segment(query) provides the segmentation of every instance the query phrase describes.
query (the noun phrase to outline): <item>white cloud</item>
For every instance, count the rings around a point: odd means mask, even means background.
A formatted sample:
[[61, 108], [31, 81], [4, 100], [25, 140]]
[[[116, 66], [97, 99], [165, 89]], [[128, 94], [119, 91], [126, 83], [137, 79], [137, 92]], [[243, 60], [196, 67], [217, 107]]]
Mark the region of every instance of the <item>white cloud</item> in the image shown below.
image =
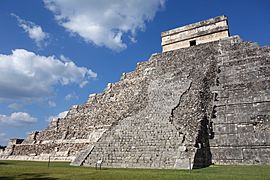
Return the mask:
[[24, 106], [21, 104], [15, 103], [11, 103], [13, 104], [9, 104], [8, 107], [9, 108], [14, 110], [18, 110]]
[[87, 82], [89, 81], [84, 81], [82, 82], [78, 85], [82, 88], [89, 83]]
[[164, 6], [166, 0], [100, 0], [96, 1], [78, 0], [43, 0], [47, 8], [54, 13], [55, 17], [59, 24], [72, 33], [78, 34], [80, 36], [87, 42], [93, 43], [98, 46], [104, 46], [114, 50], [119, 51], [126, 48], [126, 44], [123, 40], [123, 35], [129, 35], [132, 42], [136, 42], [135, 37], [137, 30], [145, 30], [145, 23], [152, 20], [159, 9]]
[[42, 26], [37, 25], [34, 23], [30, 21], [27, 21], [21, 18], [15, 14], [13, 13], [11, 13], [11, 16], [15, 17], [17, 19], [18, 23], [19, 26], [27, 33], [28, 33], [29, 38], [30, 38], [35, 41], [35, 42], [38, 47], [43, 47], [41, 46], [46, 45], [45, 42], [45, 40], [49, 38], [49, 34], [43, 31], [41, 27]]
[[17, 49], [12, 51], [12, 54], [8, 55], [0, 54], [0, 70], [1, 74], [0, 79], [0, 99], [11, 99], [15, 100], [22, 99], [36, 99], [45, 98], [53, 94], [56, 85], [61, 85], [76, 84], [80, 85], [91, 78], [96, 78], [97, 74], [91, 70], [84, 67], [78, 67], [73, 61], [65, 62], [58, 59], [53, 56], [41, 56], [23, 49]]
[[32, 124], [37, 122], [37, 118], [32, 117], [32, 116], [25, 112], [16, 112], [12, 113], [9, 117], [8, 115], [4, 115], [0, 114], [0, 123], [2, 123], [14, 126], [19, 126], [27, 124]]
[[59, 118], [63, 118], [66, 117], [66, 116], [68, 112], [69, 111], [65, 111], [60, 113], [59, 114], [54, 116], [50, 116], [48, 119], [49, 122], [55, 120]]
[[49, 107], [56, 107], [56, 103], [53, 101], [49, 100], [48, 103]]
[[71, 93], [66, 95], [65, 98], [66, 101], [69, 101], [73, 99], [78, 99], [79, 98], [75, 92], [73, 92]]
[[65, 55], [60, 55], [59, 59], [60, 57], [60, 61], [61, 60], [64, 62], [70, 62], [71, 60], [67, 57], [63, 56]]

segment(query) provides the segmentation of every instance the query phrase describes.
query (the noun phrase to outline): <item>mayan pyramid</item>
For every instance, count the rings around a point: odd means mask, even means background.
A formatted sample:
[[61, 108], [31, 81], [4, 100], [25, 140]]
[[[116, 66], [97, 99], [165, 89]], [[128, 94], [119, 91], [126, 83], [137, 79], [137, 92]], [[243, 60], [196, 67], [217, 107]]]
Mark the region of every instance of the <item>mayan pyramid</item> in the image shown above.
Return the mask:
[[65, 117], [60, 119], [54, 119], [45, 130], [33, 132], [25, 140], [12, 139], [7, 147], [0, 154], [0, 159], [43, 160], [66, 160], [77, 166], [95, 166], [98, 160], [102, 160], [102, 167], [167, 168], [183, 169], [207, 166], [212, 163], [219, 164], [270, 164], [270, 46], [260, 47], [256, 43], [243, 41], [239, 36], [230, 36], [227, 19], [224, 15], [214, 18], [171, 30], [162, 33], [162, 53], [153, 54], [149, 60], [137, 64], [136, 70], [123, 74], [119, 82], [108, 84], [105, 90], [98, 94], [91, 94], [85, 104], [73, 106]]

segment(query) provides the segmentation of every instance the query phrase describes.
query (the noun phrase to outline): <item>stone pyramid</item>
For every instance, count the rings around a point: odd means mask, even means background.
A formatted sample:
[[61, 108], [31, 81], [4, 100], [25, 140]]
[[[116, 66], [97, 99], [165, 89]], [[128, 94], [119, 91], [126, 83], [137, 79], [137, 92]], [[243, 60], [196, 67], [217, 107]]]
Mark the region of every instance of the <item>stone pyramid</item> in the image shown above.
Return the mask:
[[0, 159], [49, 160], [61, 160], [72, 161], [70, 165], [81, 166], [95, 166], [98, 160], [102, 160], [102, 167], [166, 168], [188, 169], [207, 166], [212, 163], [221, 164], [270, 164], [270, 46], [260, 47], [255, 43], [242, 41], [239, 36], [229, 36], [226, 16], [221, 16], [179, 28], [162, 33], [162, 39], [163, 53], [153, 54], [148, 61], [138, 63], [135, 71], [123, 74], [119, 82], [109, 84], [101, 94], [91, 94], [85, 104], [73, 106], [64, 118], [53, 120], [45, 130], [31, 133], [25, 140], [12, 139], [4, 151], [0, 152]]

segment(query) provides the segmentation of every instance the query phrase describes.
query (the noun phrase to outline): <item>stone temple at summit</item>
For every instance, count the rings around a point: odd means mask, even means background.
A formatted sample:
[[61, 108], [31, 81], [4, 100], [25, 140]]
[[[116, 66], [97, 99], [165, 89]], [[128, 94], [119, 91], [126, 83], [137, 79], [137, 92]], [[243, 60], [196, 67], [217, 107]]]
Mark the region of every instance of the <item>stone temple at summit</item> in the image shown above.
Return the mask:
[[69, 111], [66, 117], [52, 120], [46, 130], [32, 132], [26, 139], [11, 139], [7, 147], [0, 149], [0, 159], [35, 160], [59, 160], [70, 161], [73, 166], [95, 166], [98, 160], [102, 160], [102, 167], [155, 168], [182, 169], [202, 167], [212, 164], [270, 164], [270, 46], [261, 47], [256, 43], [244, 41], [238, 36], [230, 36], [226, 15], [214, 18], [167, 31], [161, 33], [162, 43], [162, 53], [153, 54], [148, 61], [138, 63], [134, 72], [124, 73], [119, 81], [115, 83], [109, 83], [103, 92], [98, 94], [91, 94], [85, 104], [73, 106]]

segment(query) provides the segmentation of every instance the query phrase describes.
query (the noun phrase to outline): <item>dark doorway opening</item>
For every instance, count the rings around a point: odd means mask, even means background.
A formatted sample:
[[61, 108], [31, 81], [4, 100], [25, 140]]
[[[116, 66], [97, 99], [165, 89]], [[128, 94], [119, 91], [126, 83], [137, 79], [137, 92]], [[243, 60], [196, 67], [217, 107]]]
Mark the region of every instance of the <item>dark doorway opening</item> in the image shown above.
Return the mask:
[[192, 40], [191, 42], [190, 40], [190, 46], [195, 46], [196, 44], [196, 40]]

